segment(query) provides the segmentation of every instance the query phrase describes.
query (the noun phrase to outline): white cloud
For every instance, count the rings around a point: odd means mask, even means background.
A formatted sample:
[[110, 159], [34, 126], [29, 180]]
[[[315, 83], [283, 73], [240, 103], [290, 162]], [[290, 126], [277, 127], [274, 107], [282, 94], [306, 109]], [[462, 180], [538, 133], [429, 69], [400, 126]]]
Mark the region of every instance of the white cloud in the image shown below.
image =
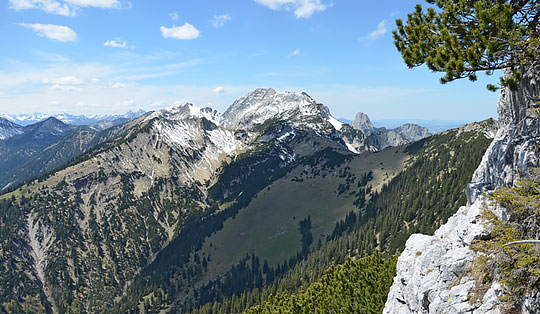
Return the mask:
[[47, 84], [51, 84], [72, 85], [82, 85], [86, 84], [86, 82], [74, 76], [66, 76], [64, 77], [57, 78], [53, 79], [45, 78], [42, 81], [42, 83]]
[[133, 99], [129, 99], [131, 100], [126, 100], [121, 102], [114, 105], [116, 107], [130, 107], [134, 106], [135, 102], [135, 100]]
[[183, 26], [174, 26], [174, 25], [170, 28], [163, 26], [159, 27], [164, 38], [171, 38], [181, 40], [186, 40], [195, 39], [200, 36], [200, 32], [192, 25], [186, 22]]
[[214, 15], [212, 19], [210, 20], [210, 24], [212, 27], [217, 29], [223, 27], [227, 21], [231, 20], [231, 18], [229, 14], [224, 14], [220, 15]]
[[117, 82], [115, 83], [113, 83], [109, 86], [114, 89], [120, 88], [124, 88], [128, 86], [128, 85], [123, 83]]
[[81, 91], [82, 86], [87, 84], [86, 82], [74, 76], [67, 76], [63, 77], [51, 79], [47, 78], [42, 79], [42, 84], [52, 84], [49, 90], [58, 91]]
[[18, 25], [31, 29], [38, 33], [40, 36], [56, 40], [63, 42], [69, 42], [77, 40], [77, 34], [70, 28], [66, 26], [57, 25], [49, 24], [33, 24], [19, 23]]
[[126, 40], [122, 41], [118, 38], [115, 38], [115, 39], [107, 41], [104, 44], [105, 47], [123, 48], [126, 48], [127, 46]]
[[49, 88], [52, 90], [55, 91], [81, 91], [81, 88], [75, 86], [69, 85], [55, 84]]
[[300, 54], [300, 50], [298, 49], [294, 50], [291, 54], [291, 56], [296, 56]]
[[387, 32], [388, 28], [384, 19], [383, 21], [379, 22], [376, 29], [369, 34], [368, 36], [360, 37], [359, 40], [364, 41], [373, 40], [377, 39], [381, 37]]
[[171, 12], [173, 13], [169, 13], [168, 16], [174, 21], [178, 21], [179, 16], [178, 12]]
[[225, 88], [221, 86], [219, 86], [213, 89], [213, 93], [223, 93], [225, 92]]
[[39, 9], [48, 13], [66, 16], [72, 16], [76, 15], [75, 10], [71, 7], [66, 4], [61, 4], [60, 2], [53, 0], [9, 0], [10, 8], [18, 11], [30, 9]]
[[281, 10], [283, 9], [289, 11], [294, 9], [294, 15], [298, 18], [303, 18], [307, 19], [311, 17], [313, 13], [323, 11], [333, 5], [331, 4], [327, 5], [322, 3], [321, 0], [253, 0], [256, 2], [263, 5], [268, 7], [273, 10]]
[[102, 89], [116, 89], [125, 88], [129, 86], [128, 84], [112, 81], [114, 82], [104, 82], [97, 78], [91, 78], [88, 82], [79, 78], [75, 76], [63, 76], [65, 77], [53, 78], [43, 78], [40, 82], [47, 85], [51, 85], [49, 89], [55, 91], [77, 91]]
[[[10, 8], [17, 11], [32, 9], [38, 9], [48, 13], [66, 16], [75, 16], [80, 8], [85, 7], [110, 8], [121, 8], [121, 3], [117, 0], [9, 0]], [[126, 6], [130, 8], [130, 3]]]
[[120, 3], [116, 0], [63, 0], [66, 2], [71, 4], [72, 5], [80, 7], [89, 7], [108, 8], [118, 8], [120, 7]]

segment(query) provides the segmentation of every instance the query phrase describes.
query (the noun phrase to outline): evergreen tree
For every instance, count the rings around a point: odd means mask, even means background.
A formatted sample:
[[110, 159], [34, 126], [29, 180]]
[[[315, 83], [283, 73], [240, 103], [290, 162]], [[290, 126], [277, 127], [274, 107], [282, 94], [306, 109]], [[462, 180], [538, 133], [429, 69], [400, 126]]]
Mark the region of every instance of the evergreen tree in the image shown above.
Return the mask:
[[[477, 80], [477, 71], [492, 74], [495, 69], [511, 69], [506, 78], [500, 77], [501, 85], [516, 89], [522, 65], [528, 66], [537, 63], [540, 48], [538, 20], [540, 15], [540, 1], [536, 0], [425, 0], [431, 5], [425, 12], [420, 4], [416, 5], [415, 11], [409, 14], [405, 24], [401, 19], [396, 20], [397, 29], [393, 33], [396, 48], [400, 51], [405, 62], [410, 68], [425, 64], [431, 70], [446, 73], [440, 80], [444, 83], [457, 79], [468, 78], [472, 81]], [[490, 84], [487, 89], [496, 90], [495, 86]]]

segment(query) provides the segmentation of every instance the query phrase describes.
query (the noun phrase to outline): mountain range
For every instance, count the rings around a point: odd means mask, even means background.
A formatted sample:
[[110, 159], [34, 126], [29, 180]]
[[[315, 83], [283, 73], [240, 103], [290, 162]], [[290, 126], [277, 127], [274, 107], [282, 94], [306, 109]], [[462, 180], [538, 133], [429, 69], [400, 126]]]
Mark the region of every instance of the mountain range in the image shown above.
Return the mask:
[[[186, 312], [198, 306], [268, 283], [285, 274], [323, 244], [322, 240], [341, 234], [340, 223], [353, 209], [366, 219], [376, 216], [378, 195], [405, 170], [431, 163], [438, 169], [455, 169], [446, 180], [452, 193], [442, 207], [426, 208], [428, 222], [437, 215], [433, 212], [460, 202], [461, 172], [470, 171], [470, 163], [465, 164], [449, 150], [470, 152], [476, 161], [487, 144], [483, 130], [492, 124], [470, 127], [468, 132], [457, 131], [425, 138], [427, 131], [415, 125], [389, 131], [373, 129], [370, 134], [362, 125], [351, 126], [337, 121], [326, 107], [304, 93], [279, 92], [272, 89], [258, 89], [235, 101], [223, 114], [209, 108], [201, 108], [188, 103], [178, 103], [159, 111], [146, 113], [126, 123], [100, 131], [89, 127], [68, 126], [54, 117], [23, 128], [22, 133], [1, 141], [7, 156], [26, 156], [22, 166], [16, 157], [6, 159], [13, 164], [3, 177], [12, 180], [15, 173], [31, 173], [36, 178], [0, 197], [0, 217], [5, 217], [0, 228], [0, 239], [12, 239], [2, 243], [0, 258], [0, 303], [46, 312], [127, 312], [139, 307]], [[266, 260], [271, 273], [261, 277], [242, 277], [245, 284], [228, 282], [226, 277], [255, 253], [248, 261]], [[395, 250], [404, 242], [392, 242], [386, 232], [364, 249], [368, 252], [377, 245]], [[373, 140], [390, 132], [398, 133], [400, 141], [384, 142], [398, 147], [381, 147]], [[411, 232], [425, 225], [415, 226], [419, 216], [411, 213], [407, 215]], [[434, 172], [427, 182], [447, 178]], [[409, 176], [417, 182], [418, 174]], [[43, 137], [47, 129], [51, 138]], [[38, 138], [40, 146], [31, 141]]]
[[22, 126], [27, 126], [44, 120], [50, 117], [53, 117], [61, 121], [66, 124], [81, 126], [84, 125], [88, 126], [95, 125], [99, 128], [104, 129], [104, 127], [100, 126], [100, 123], [105, 122], [111, 122], [116, 120], [120, 120], [116, 123], [120, 125], [120, 121], [126, 122], [127, 121], [135, 118], [145, 113], [145, 110], [129, 111], [124, 114], [91, 115], [74, 115], [66, 113], [62, 113], [51, 115], [42, 113], [20, 114], [6, 114], [0, 115], [0, 117]]
[[[277, 120], [288, 120], [291, 125], [286, 128], [310, 129], [342, 139], [341, 143], [353, 152], [374, 151], [390, 146], [399, 146], [424, 137], [429, 133], [424, 132], [421, 137], [413, 135], [410, 129], [405, 129], [392, 141], [380, 141], [386, 131], [378, 129], [379, 137], [373, 136], [368, 140], [364, 134], [374, 133], [341, 123], [330, 115], [328, 108], [318, 104], [305, 93], [281, 93], [271, 89], [258, 89], [235, 102], [226, 112], [222, 114], [210, 108], [199, 108], [191, 104], [177, 103], [166, 109], [144, 115], [153, 118], [159, 117], [170, 120], [181, 120], [189, 117], [202, 118], [209, 123], [214, 125], [215, 129], [208, 133], [212, 142], [219, 147], [215, 154], [220, 154], [223, 150], [230, 153], [243, 145], [231, 134], [237, 130], [249, 131]], [[2, 161], [0, 168], [0, 186], [3, 190], [10, 189], [31, 178], [35, 178], [76, 158], [81, 154], [95, 146], [112, 138], [128, 128], [122, 125], [143, 113], [139, 111], [119, 116], [74, 116], [66, 114], [57, 115], [62, 121], [54, 117], [50, 117], [37, 123], [25, 126], [20, 126], [4, 118], [0, 118], [0, 136], [5, 140], [0, 142]], [[191, 140], [197, 129], [182, 130], [175, 125], [163, 126], [163, 133], [172, 142], [181, 142], [180, 137]], [[39, 114], [15, 116], [20, 120], [28, 122], [44, 116]], [[28, 133], [34, 129], [39, 129], [42, 138], [37, 139], [35, 135]], [[92, 124], [74, 127], [64, 121]]]

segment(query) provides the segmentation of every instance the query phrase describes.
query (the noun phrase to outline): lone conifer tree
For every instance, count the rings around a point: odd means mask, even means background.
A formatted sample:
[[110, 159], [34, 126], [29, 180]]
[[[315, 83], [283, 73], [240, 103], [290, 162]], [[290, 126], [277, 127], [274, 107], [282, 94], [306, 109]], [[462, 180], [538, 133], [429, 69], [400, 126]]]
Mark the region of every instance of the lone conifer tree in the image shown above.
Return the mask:
[[[400, 51], [405, 62], [410, 68], [426, 64], [430, 70], [446, 73], [441, 79], [441, 83], [446, 83], [457, 79], [468, 78], [472, 81], [477, 80], [477, 72], [485, 72], [489, 75], [499, 69], [508, 69], [506, 77], [500, 77], [500, 85], [516, 90], [522, 68], [536, 68], [538, 62], [540, 47], [539, 32], [540, 0], [425, 0], [430, 6], [425, 11], [420, 4], [415, 6], [415, 11], [409, 14], [405, 24], [401, 19], [396, 20], [397, 29], [393, 33], [395, 46]], [[487, 88], [494, 91], [498, 88], [490, 83]]]

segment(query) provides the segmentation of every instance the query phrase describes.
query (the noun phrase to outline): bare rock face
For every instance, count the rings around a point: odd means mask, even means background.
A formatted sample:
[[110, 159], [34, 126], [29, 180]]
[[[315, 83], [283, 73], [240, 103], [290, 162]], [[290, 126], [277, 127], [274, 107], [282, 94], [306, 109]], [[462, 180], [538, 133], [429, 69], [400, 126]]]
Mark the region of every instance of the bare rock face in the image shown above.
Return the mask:
[[377, 133], [370, 135], [370, 139], [379, 150], [384, 149], [388, 147], [395, 147], [411, 143], [411, 142], [406, 139], [399, 133], [393, 130], [388, 130], [384, 129], [382, 130], [378, 130]]
[[[499, 308], [500, 302], [498, 298], [504, 291], [498, 283], [493, 283], [481, 301], [473, 302], [469, 301], [470, 291], [476, 286], [475, 278], [468, 276], [466, 271], [476, 256], [469, 248], [470, 243], [484, 233], [484, 226], [480, 218], [481, 208], [485, 204], [482, 195], [488, 194], [498, 188], [512, 185], [516, 177], [516, 170], [523, 170], [539, 164], [536, 148], [540, 142], [540, 118], [530, 115], [530, 109], [534, 106], [540, 91], [534, 74], [528, 73], [522, 78], [519, 91], [503, 90], [499, 99], [498, 108], [500, 118], [498, 130], [491, 145], [487, 150], [467, 189], [468, 205], [464, 206], [431, 236], [416, 234], [412, 235], [407, 242], [405, 250], [398, 259], [397, 270], [383, 313], [500, 313]], [[537, 292], [532, 294], [520, 304], [522, 313], [538, 313], [540, 300]], [[504, 218], [504, 209], [497, 209], [500, 216]]]
[[390, 147], [395, 147], [415, 142], [431, 135], [427, 128], [421, 126], [416, 124], [404, 124], [394, 129], [390, 130], [384, 128], [375, 128], [372, 123], [368, 115], [362, 112], [358, 112], [351, 126], [356, 130], [359, 130], [367, 136], [374, 149], [381, 150]]
[[407, 123], [400, 126], [394, 129], [394, 131], [398, 133], [411, 143], [422, 139], [430, 135], [430, 134], [427, 128], [421, 126], [416, 124]]
[[375, 129], [368, 115], [364, 113], [360, 112], [359, 111], [356, 115], [354, 120], [352, 124], [353, 128], [360, 130], [367, 136], [372, 135], [375, 131]]

